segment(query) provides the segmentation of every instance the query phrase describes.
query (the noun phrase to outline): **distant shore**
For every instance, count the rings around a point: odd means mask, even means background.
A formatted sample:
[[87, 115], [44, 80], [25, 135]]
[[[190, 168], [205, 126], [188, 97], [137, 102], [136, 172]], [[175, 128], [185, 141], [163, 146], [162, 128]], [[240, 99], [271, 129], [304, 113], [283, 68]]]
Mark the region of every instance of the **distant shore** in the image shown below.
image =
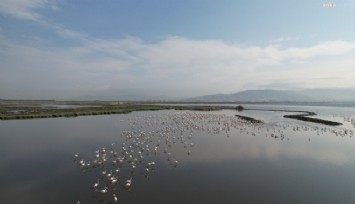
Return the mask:
[[[166, 110], [170, 109], [181, 110], [191, 110], [208, 111], [221, 110], [221, 107], [211, 106], [187, 106], [165, 105], [142, 104], [138, 103], [118, 102], [89, 101], [73, 101], [31, 100], [9, 100], [0, 104], [0, 120], [17, 120], [24, 119], [47, 118], [68, 117], [72, 117], [94, 115], [123, 114], [129, 113], [135, 111], [145, 111]], [[69, 108], [59, 108], [62, 106], [65, 106]]]
[[[128, 102], [106, 101], [66, 101], [44, 100], [0, 100], [0, 120], [17, 120], [26, 119], [47, 118], [72, 117], [94, 115], [123, 114], [130, 113], [134, 111], [144, 111], [167, 110], [171, 109], [178, 110], [214, 111], [225, 109], [235, 109], [235, 106], [217, 105], [207, 105], [210, 103], [187, 103], [167, 102], [159, 104], [150, 102]], [[307, 117], [316, 115], [315, 113], [307, 111], [273, 110], [275, 109], [243, 109], [246, 110], [269, 111], [294, 112], [302, 114], [292, 115], [284, 115], [285, 118], [288, 118], [334, 126], [341, 125], [341, 123], [315, 118]], [[240, 118], [258, 123], [263, 122], [253, 118], [239, 115], [235, 115]], [[236, 104], [234, 103], [224, 103], [227, 104]]]

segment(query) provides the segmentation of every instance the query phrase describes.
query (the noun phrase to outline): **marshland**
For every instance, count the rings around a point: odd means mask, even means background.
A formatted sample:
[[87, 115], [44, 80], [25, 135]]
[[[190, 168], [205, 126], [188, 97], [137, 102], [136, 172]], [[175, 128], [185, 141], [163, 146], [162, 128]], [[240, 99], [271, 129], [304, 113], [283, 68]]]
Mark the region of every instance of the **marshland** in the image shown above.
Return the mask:
[[[116, 102], [105, 102], [7, 101], [1, 107], [2, 114], [7, 111], [14, 115], [21, 116], [21, 120], [0, 120], [0, 151], [3, 156], [0, 160], [1, 177], [0, 196], [4, 203], [176, 203], [332, 203], [336, 202], [350, 203], [354, 200], [355, 164], [354, 153], [355, 109], [339, 107], [262, 105], [243, 104], [244, 109], [240, 111], [236, 110], [238, 104], [168, 105], [159, 105]], [[297, 111], [313, 112], [318, 119], [342, 123], [336, 126], [285, 118], [284, 115], [301, 114]], [[73, 118], [71, 113], [78, 113]], [[27, 114], [34, 117], [23, 117]]]

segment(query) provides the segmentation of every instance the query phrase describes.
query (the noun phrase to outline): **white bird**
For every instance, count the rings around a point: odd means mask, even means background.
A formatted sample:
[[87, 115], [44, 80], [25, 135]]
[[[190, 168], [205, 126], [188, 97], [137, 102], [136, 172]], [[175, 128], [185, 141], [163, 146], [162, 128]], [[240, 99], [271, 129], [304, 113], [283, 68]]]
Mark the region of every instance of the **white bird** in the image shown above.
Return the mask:
[[105, 189], [100, 190], [101, 193], [107, 193], [107, 187], [103, 188]]
[[116, 195], [114, 193], [113, 196], [114, 202], [118, 202], [116, 201], [118, 200]]
[[125, 186], [126, 188], [130, 188], [132, 183], [132, 178], [131, 178], [127, 180]]
[[106, 174], [107, 177], [111, 177], [112, 173], [112, 169], [109, 174], [108, 172], [107, 176]]
[[98, 181], [94, 184], [93, 188], [97, 188], [99, 184], [99, 180], [96, 180]]
[[110, 178], [111, 184], [113, 185], [118, 181], [117, 177], [114, 176]]

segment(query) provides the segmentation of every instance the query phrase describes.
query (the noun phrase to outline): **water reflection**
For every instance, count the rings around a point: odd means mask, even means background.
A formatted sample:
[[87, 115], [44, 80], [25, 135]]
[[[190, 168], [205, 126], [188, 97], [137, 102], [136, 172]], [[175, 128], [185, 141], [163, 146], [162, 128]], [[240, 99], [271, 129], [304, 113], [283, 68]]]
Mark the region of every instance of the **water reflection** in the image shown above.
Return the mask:
[[[355, 163], [353, 158], [355, 145], [352, 134], [351, 118], [344, 120], [347, 124], [336, 128], [283, 119], [280, 113], [273, 112], [259, 113], [246, 110], [243, 114], [264, 120], [266, 124], [258, 125], [249, 124], [234, 117], [235, 111], [206, 112], [176, 111], [159, 111], [155, 112], [137, 112], [126, 115], [119, 115], [15, 121], [0, 122], [0, 153], [5, 156], [0, 159], [0, 197], [4, 203], [80, 203], [112, 203], [116, 202], [123, 203], [266, 203], [337, 203], [353, 203], [354, 199]], [[341, 119], [339, 115], [332, 118]]]
[[[253, 137], [260, 136], [264, 133], [274, 139], [285, 140], [285, 134], [305, 133], [309, 131], [324, 135], [325, 133], [347, 135], [347, 131], [351, 132], [353, 130], [333, 130], [329, 128], [322, 127], [294, 126], [289, 125], [275, 126], [256, 124], [251, 123], [232, 116], [228, 116], [224, 114], [217, 114], [194, 112], [179, 112], [165, 115], [163, 114], [154, 116], [150, 115], [143, 115], [129, 119], [130, 126], [128, 131], [124, 131], [121, 135], [125, 142], [122, 143], [122, 149], [114, 148], [113, 142], [107, 154], [105, 147], [96, 151], [95, 159], [91, 161], [76, 160], [81, 169], [87, 169], [101, 167], [103, 170], [97, 175], [101, 176], [95, 184], [93, 190], [99, 193], [105, 194], [110, 190], [116, 201], [116, 193], [119, 193], [116, 184], [120, 172], [126, 162], [131, 174], [124, 187], [127, 190], [131, 190], [132, 184], [132, 176], [140, 163], [144, 163], [144, 156], [150, 156], [151, 152], [156, 156], [158, 155], [158, 150], [163, 149], [162, 153], [165, 154], [166, 159], [172, 166], [177, 167], [180, 162], [175, 158], [182, 157], [184, 150], [189, 156], [191, 153], [191, 148], [195, 146], [191, 139], [199, 135], [200, 139], [197, 144], [211, 145], [216, 146], [222, 145], [223, 149], [205, 148], [197, 150], [198, 154], [187, 162], [219, 162], [225, 160], [233, 159], [254, 160], [260, 157], [269, 159], [280, 160], [280, 157], [313, 159], [319, 161], [341, 164], [340, 163], [348, 162], [349, 157], [331, 149], [320, 149], [307, 147], [301, 148], [288, 145], [280, 145], [280, 143], [272, 143], [266, 146], [260, 143], [261, 140], [253, 141], [252, 145], [247, 140], [242, 143], [238, 143], [238, 136], [249, 135]], [[216, 145], [222, 141], [220, 137], [224, 135], [229, 139], [232, 133], [236, 141], [232, 141], [233, 146], [231, 150], [222, 144]], [[155, 161], [150, 161], [140, 169], [145, 170], [146, 177], [149, 177], [149, 173], [153, 170], [151, 164], [155, 165]], [[99, 189], [100, 178], [104, 185]], [[217, 138], [217, 141], [212, 141], [211, 136]], [[183, 148], [175, 147], [180, 143]], [[112, 164], [113, 168], [108, 167], [107, 164]], [[289, 136], [287, 136], [287, 141], [290, 141]], [[75, 155], [77, 160], [79, 155]], [[94, 166], [90, 165], [94, 162]]]

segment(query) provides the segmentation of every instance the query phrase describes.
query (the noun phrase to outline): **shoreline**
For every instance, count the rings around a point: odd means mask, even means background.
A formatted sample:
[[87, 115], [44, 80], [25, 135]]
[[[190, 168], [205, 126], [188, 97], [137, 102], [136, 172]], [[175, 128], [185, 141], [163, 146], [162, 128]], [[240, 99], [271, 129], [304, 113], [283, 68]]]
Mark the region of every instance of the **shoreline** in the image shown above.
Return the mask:
[[[177, 110], [209, 111], [216, 111], [224, 109], [235, 109], [235, 107], [229, 106], [190, 105], [157, 105], [144, 103], [132, 102], [92, 101], [66, 101], [44, 100], [28, 100], [23, 101], [19, 100], [20, 101], [8, 101], [8, 103], [0, 103], [0, 120], [19, 120], [34, 119], [47, 118], [70, 117], [97, 115], [126, 114], [135, 111]], [[335, 126], [343, 125], [341, 123], [315, 118], [307, 117], [316, 115], [316, 113], [308, 111], [296, 111], [272, 109], [257, 109], [249, 108], [243, 110], [267, 111], [271, 111], [295, 113], [300, 113], [302, 114], [290, 115], [285, 115], [282, 117], [286, 118], [295, 119], [303, 121]], [[250, 117], [239, 115], [235, 115], [240, 118], [255, 123], [262, 123], [262, 121]], [[64, 108], [58, 108], [62, 105], [74, 105], [78, 107]]]
[[[125, 103], [115, 103], [109, 102], [89, 103], [93, 106], [83, 106], [72, 108], [59, 108], [44, 106], [40, 103], [35, 103], [34, 105], [31, 101], [31, 104], [10, 104], [6, 105], [2, 104], [0, 106], [0, 120], [21, 120], [32, 119], [47, 118], [70, 117], [86, 116], [95, 115], [127, 114], [136, 111], [145, 111], [168, 110], [172, 109], [177, 110], [185, 110], [208, 111], [212, 111], [221, 110], [221, 107], [207, 106], [172, 106], [150, 105], [143, 104]], [[58, 103], [57, 106], [62, 104]]]

